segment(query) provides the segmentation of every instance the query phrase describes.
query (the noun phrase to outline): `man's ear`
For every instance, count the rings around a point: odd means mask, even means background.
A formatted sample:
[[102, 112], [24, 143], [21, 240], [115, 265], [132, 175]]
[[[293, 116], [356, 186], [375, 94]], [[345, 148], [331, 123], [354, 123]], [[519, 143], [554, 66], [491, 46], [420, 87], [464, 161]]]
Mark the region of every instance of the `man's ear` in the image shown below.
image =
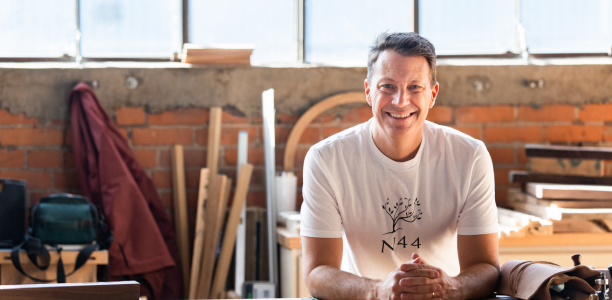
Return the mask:
[[432, 109], [435, 104], [435, 100], [436, 102], [437, 95], [439, 91], [439, 84], [437, 81], [434, 86], [432, 88], [432, 97], [430, 105], [430, 109], [431, 107]]
[[367, 103], [371, 106], [372, 106], [372, 101], [370, 95], [370, 89], [371, 87], [369, 83], [367, 77], [364, 81], [364, 85], [366, 98]]

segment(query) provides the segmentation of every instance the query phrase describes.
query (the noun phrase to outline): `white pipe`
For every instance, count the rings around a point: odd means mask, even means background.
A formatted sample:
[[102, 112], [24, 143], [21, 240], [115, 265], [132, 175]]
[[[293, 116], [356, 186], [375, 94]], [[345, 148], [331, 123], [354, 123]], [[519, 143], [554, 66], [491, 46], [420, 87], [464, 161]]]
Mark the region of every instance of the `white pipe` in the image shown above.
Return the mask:
[[275, 199], [275, 175], [276, 171], [275, 164], [275, 130], [274, 90], [270, 89], [262, 93], [262, 110], [263, 122], [264, 144], [265, 163], [266, 185], [266, 192], [268, 231], [269, 276], [270, 282], [275, 285], [275, 292], [278, 291], [277, 256], [276, 216], [277, 216]]
[[[245, 279], [245, 264], [246, 232], [246, 202], [245, 200], [240, 216], [240, 221], [237, 232], [236, 241], [236, 248], [235, 255], [236, 259], [235, 266], [235, 292], [240, 296], [244, 298], [242, 295], [242, 289]], [[247, 163], [248, 145], [248, 131], [240, 131], [238, 137], [238, 147], [237, 170], [236, 174], [240, 174], [241, 165]]]

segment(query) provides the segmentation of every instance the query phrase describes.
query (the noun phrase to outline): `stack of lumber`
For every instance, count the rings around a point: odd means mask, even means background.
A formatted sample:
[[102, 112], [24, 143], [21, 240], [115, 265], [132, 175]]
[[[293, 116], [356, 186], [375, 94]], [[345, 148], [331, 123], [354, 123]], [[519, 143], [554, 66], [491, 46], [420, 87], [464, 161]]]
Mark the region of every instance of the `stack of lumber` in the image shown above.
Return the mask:
[[612, 160], [612, 148], [557, 146], [530, 144], [525, 146], [526, 155], [528, 159], [528, 171], [511, 171], [509, 177], [511, 182], [520, 183], [521, 189], [509, 189], [508, 200], [508, 205], [517, 211], [529, 214], [544, 220], [552, 221], [552, 229], [554, 233], [604, 233], [612, 231], [612, 177], [604, 176], [604, 167], [608, 160]]
[[250, 65], [250, 59], [253, 49], [253, 45], [218, 45], [211, 47], [207, 47], [186, 43], [184, 43], [181, 62], [192, 64], [223, 64], [246, 65]]

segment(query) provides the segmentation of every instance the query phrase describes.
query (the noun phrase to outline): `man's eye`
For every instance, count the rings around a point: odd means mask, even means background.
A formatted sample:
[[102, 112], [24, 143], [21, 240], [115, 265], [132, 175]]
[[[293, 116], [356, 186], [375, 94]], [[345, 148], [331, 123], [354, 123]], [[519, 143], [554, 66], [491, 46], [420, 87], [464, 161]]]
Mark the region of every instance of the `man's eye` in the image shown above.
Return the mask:
[[382, 87], [388, 89], [390, 89], [394, 87], [390, 84], [383, 84]]
[[414, 90], [420, 89], [420, 86], [416, 85], [411, 85], [410, 84], [409, 89]]

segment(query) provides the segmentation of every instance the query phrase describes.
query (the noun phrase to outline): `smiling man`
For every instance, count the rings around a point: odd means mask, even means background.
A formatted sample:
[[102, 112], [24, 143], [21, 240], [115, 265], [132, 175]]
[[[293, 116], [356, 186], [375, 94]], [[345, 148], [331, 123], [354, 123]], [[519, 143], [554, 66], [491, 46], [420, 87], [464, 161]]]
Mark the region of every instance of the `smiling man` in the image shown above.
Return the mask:
[[321, 141], [310, 149], [305, 160], [301, 227], [304, 275], [307, 287], [313, 297], [324, 299], [468, 299], [487, 297], [493, 292], [499, 273], [496, 205], [494, 199], [494, 183], [492, 162], [484, 144], [456, 130], [425, 121], [429, 110], [434, 105], [439, 86], [436, 80], [435, 47], [426, 39], [415, 33], [384, 33], [377, 38], [369, 54], [365, 93], [374, 117], [368, 121]]

